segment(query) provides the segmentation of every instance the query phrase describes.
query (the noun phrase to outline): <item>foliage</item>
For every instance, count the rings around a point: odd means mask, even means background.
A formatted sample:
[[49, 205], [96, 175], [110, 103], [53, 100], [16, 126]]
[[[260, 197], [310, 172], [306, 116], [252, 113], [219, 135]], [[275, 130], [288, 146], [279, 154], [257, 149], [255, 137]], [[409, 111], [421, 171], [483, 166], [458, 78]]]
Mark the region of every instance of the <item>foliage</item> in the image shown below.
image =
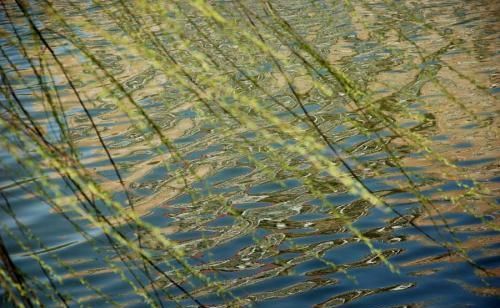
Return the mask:
[[[0, 280], [8, 300], [20, 306], [37, 306], [44, 302], [66, 306], [99, 299], [111, 305], [122, 305], [109, 290], [105, 290], [80, 273], [78, 266], [50, 251], [50, 245], [17, 218], [6, 193], [14, 188], [35, 196], [69, 224], [107, 269], [124, 281], [149, 306], [163, 306], [169, 303], [202, 305], [214, 296], [228, 305], [247, 305], [253, 300], [233, 293], [236, 283], [215, 274], [215, 262], [191, 259], [228, 240], [232, 230], [238, 234], [249, 225], [263, 223], [233, 205], [246, 198], [217, 188], [217, 180], [209, 181], [207, 175], [216, 173], [214, 165], [220, 163], [210, 155], [190, 156], [197, 149], [223, 145], [222, 160], [247, 166], [253, 171], [246, 176], [275, 182], [286, 190], [294, 178], [307, 202], [316, 202], [342, 230], [367, 246], [373, 258], [395, 272], [399, 271], [370, 233], [356, 226], [356, 210], [373, 211], [377, 209], [411, 227], [424, 239], [463, 260], [479, 271], [487, 271], [470, 257], [442, 212], [442, 199], [481, 219], [484, 226], [498, 231], [498, 227], [486, 216], [494, 211], [489, 190], [472, 177], [464, 178], [464, 169], [437, 148], [431, 134], [437, 119], [422, 103], [422, 90], [430, 85], [470, 122], [480, 125], [486, 120], [458, 96], [456, 90], [437, 77], [444, 68], [472, 87], [485, 101], [495, 99], [484, 85], [444, 59], [450, 51], [469, 48], [457, 35], [430, 23], [402, 1], [381, 1], [385, 8], [391, 8], [393, 15], [377, 15], [378, 8], [368, 1], [304, 2], [293, 10], [302, 17], [311, 10], [310, 21], [319, 20], [330, 30], [342, 24], [327, 12], [340, 9], [353, 29], [351, 38], [332, 33], [333, 47], [320, 45], [322, 32], [311, 38], [296, 23], [285, 2], [203, 1], [31, 1], [2, 1], [1, 52], [1, 169], [12, 183], [0, 188], [3, 211], [10, 219], [2, 220], [2, 235], [37, 263], [44, 277], [36, 277], [9, 263], [6, 249]], [[229, 215], [234, 221], [224, 232], [228, 238], [207, 239], [181, 244], [171, 239], [165, 227], [149, 221], [148, 215], [165, 200], [184, 193], [185, 207], [197, 217], [186, 222], [185, 228], [192, 230], [219, 215]], [[128, 148], [149, 151], [154, 166], [162, 166], [167, 173], [147, 195], [140, 195], [142, 176], [151, 170], [150, 164], [127, 162]], [[455, 178], [462, 189], [446, 198], [427, 193], [430, 186]], [[358, 41], [373, 49], [370, 64], [355, 66], [351, 60], [355, 52], [350, 41]], [[393, 80], [376, 89], [371, 86], [382, 73], [397, 68], [414, 74], [406, 81]], [[413, 40], [409, 25], [442, 41], [438, 49], [428, 50]], [[330, 194], [343, 192], [359, 198], [350, 212], [331, 201]], [[407, 192], [419, 207], [402, 210], [391, 196], [395, 192]], [[63, 288], [71, 279], [92, 293], [85, 299]], [[198, 135], [185, 144], [179, 138], [193, 121], [198, 126]], [[429, 176], [409, 164], [411, 155], [437, 172]], [[345, 269], [323, 258], [323, 250], [311, 255], [353, 279]], [[393, 188], [390, 193], [372, 187], [370, 178]], [[431, 220], [433, 228], [423, 228], [415, 219], [421, 216]], [[284, 195], [274, 203], [291, 207], [295, 201]], [[265, 246], [269, 238], [254, 235], [255, 246]], [[110, 113], [114, 119], [104, 119], [101, 113]], [[480, 211], [473, 205], [488, 204]], [[345, 142], [356, 137], [363, 142]], [[92, 164], [96, 161], [107, 161], [102, 165]], [[195, 116], [184, 115], [187, 109]]]

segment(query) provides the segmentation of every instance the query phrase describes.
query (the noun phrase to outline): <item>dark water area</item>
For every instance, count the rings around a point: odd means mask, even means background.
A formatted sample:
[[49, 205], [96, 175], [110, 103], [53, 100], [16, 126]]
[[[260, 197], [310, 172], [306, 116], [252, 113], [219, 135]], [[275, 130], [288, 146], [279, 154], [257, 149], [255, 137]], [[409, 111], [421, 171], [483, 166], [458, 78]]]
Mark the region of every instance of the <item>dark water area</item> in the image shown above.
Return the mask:
[[[278, 141], [286, 137], [264, 120], [258, 126], [277, 136], [276, 143], [260, 141], [259, 129], [253, 131], [230, 121], [225, 127], [205, 114], [193, 94], [178, 86], [169, 75], [131, 49], [116, 46], [98, 30], [91, 34], [84, 25], [87, 17], [104, 32], [120, 37], [121, 30], [106, 12], [121, 19], [118, 4], [54, 3], [73, 24], [72, 29], [173, 143], [185, 162], [174, 161], [173, 155], [154, 135], [141, 132], [118, 106], [126, 97], [115, 88], [107, 92], [79, 50], [64, 40], [65, 34], [50, 15], [36, 17], [77, 86], [133, 198], [135, 213], [184, 250], [187, 263], [223, 286], [230, 294], [217, 294], [217, 289], [194, 279], [183, 279], [187, 274], [179, 263], [165, 261], [166, 254], [144, 235], [141, 243], [162, 270], [172, 274], [189, 292], [207, 306], [292, 307], [497, 307], [500, 302], [500, 239], [498, 231], [499, 151], [498, 127], [499, 43], [500, 7], [496, 1], [352, 1], [292, 1], [271, 1], [273, 6], [295, 31], [335, 66], [376, 98], [380, 109], [400, 120], [402, 127], [428, 138], [435, 153], [459, 167], [455, 168], [429, 158], [425, 151], [416, 151], [379, 123], [353, 124], [359, 117], [341, 88], [329, 97], [315, 82], [325, 71], [312, 71], [304, 66], [280, 40], [265, 31], [265, 36], [282, 57], [293, 87], [312, 117], [371, 191], [395, 208], [403, 217], [369, 202], [342, 186], [327, 170], [318, 173], [307, 157], [288, 150], [297, 140]], [[66, 217], [74, 218], [74, 226], [49, 201], [62, 205], [79, 203], [62, 178], [47, 167], [45, 174], [33, 174], [3, 141], [0, 145], [0, 190], [5, 198], [0, 200], [0, 231], [14, 263], [29, 277], [36, 277], [40, 289], [49, 283], [39, 262], [53, 267], [56, 287], [72, 298], [70, 306], [111, 307], [102, 294], [108, 294], [118, 306], [149, 307], [128, 281], [133, 279], [108, 242], [107, 235], [67, 207]], [[175, 31], [157, 25], [162, 19], [152, 11], [151, 20], [143, 21], [201, 83], [228, 75], [228, 86], [264, 101], [272, 114], [298, 128], [309, 129], [285, 110], [273, 107], [271, 96], [304, 117], [304, 111], [295, 102], [286, 82], [270, 60], [250, 50], [243, 50], [218, 35], [203, 19], [192, 18], [213, 40], [207, 43], [186, 20], [184, 35], [190, 39], [192, 55], [175, 48]], [[25, 55], [8, 40], [15, 40], [9, 19], [13, 19], [21, 36], [25, 32], [27, 49], [44, 50], [30, 44], [30, 30], [13, 1], [6, 1], [0, 16], [0, 64], [6, 75], [17, 81], [15, 91], [32, 117], [45, 128], [47, 139], [59, 141], [63, 133], [41, 102], [36, 82]], [[126, 206], [127, 199], [89, 121], [56, 68], [48, 86], [59, 89], [66, 113], [70, 134], [82, 165], [111, 193], [112, 199]], [[161, 274], [153, 273], [154, 286], [162, 292], [165, 306], [197, 306]], [[188, 65], [197, 52], [209, 54], [222, 65], [220, 76], [205, 76], [201, 68]], [[210, 1], [216, 8], [245, 27], [233, 1]], [[431, 241], [426, 234], [442, 243], [463, 247], [471, 261]], [[346, 216], [357, 230], [373, 244], [373, 250], [336, 215], [337, 211]], [[116, 228], [132, 238], [137, 231], [116, 217]], [[41, 194], [38, 176], [59, 189], [48, 195]], [[213, 45], [237, 60], [239, 71], [220, 58]], [[258, 17], [272, 22], [261, 5], [247, 1]], [[253, 76], [270, 93], [263, 95], [245, 76]], [[152, 285], [142, 273], [137, 276], [151, 294]], [[197, 176], [182, 176], [186, 161]], [[321, 154], [333, 160], [337, 158], [326, 146]], [[20, 223], [37, 237], [30, 237], [20, 231]], [[127, 262], [139, 274], [140, 262]], [[25, 148], [27, 158], [41, 155]], [[377, 140], [379, 136], [391, 150], [390, 154]], [[378, 249], [393, 268], [373, 252]], [[42, 58], [48, 70], [56, 63]], [[0, 134], [11, 134], [2, 122]], [[40, 297], [51, 308], [52, 297]], [[7, 105], [5, 92], [1, 92], [0, 103]], [[102, 204], [97, 203], [105, 214], [113, 214]], [[322, 197], [308, 187], [312, 183]], [[372, 124], [372, 133], [362, 130]], [[405, 172], [394, 163], [395, 156]], [[410, 180], [420, 193], [412, 190]]]

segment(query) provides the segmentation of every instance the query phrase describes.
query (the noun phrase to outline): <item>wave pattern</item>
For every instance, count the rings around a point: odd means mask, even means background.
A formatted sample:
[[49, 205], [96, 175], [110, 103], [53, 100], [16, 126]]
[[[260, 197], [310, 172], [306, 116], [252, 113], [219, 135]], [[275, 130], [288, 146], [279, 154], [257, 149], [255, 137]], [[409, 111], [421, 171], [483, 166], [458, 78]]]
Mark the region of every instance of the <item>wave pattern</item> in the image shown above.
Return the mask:
[[[70, 139], [83, 169], [128, 210], [156, 228], [183, 251], [187, 263], [216, 284], [201, 283], [145, 231], [96, 202], [118, 231], [138, 237], [140, 245], [169, 277], [157, 273], [141, 274], [141, 261], [109, 245], [107, 234], [64, 207], [81, 200], [57, 173], [46, 170], [49, 183], [61, 187], [61, 196], [44, 195], [36, 181], [25, 180], [31, 172], [6, 149], [1, 149], [1, 192], [9, 202], [3, 205], [2, 225], [11, 256], [22, 271], [40, 281], [39, 289], [49, 283], [37, 257], [55, 269], [56, 285], [67, 298], [89, 306], [115, 301], [117, 305], [142, 306], [142, 299], [128, 281], [136, 279], [150, 295], [157, 291], [166, 304], [189, 306], [194, 302], [176, 286], [180, 284], [206, 306], [309, 307], [359, 306], [494, 305], [498, 295], [498, 232], [486, 226], [497, 225], [494, 194], [498, 191], [497, 135], [498, 39], [498, 6], [488, 1], [422, 1], [417, 9], [410, 1], [345, 1], [209, 1], [222, 16], [276, 50], [275, 59], [255, 47], [244, 34], [240, 46], [213, 21], [183, 2], [168, 4], [165, 12], [119, 1], [54, 3], [46, 16], [37, 16], [36, 0], [29, 9], [83, 98], [94, 123], [90, 122], [54, 60], [42, 46], [25, 44], [27, 54], [40, 53], [36, 66], [52, 75], [45, 90], [61, 96]], [[300, 142], [240, 100], [240, 93], [259, 101], [268, 113], [308, 136], [315, 136], [317, 126], [372, 193], [396, 209], [402, 216], [367, 201], [325, 170], [319, 170], [304, 153], [289, 150]], [[44, 128], [48, 139], [57, 143], [64, 135], [40, 98], [44, 90], [37, 83], [19, 43], [1, 35], [3, 79], [13, 80], [12, 86], [36, 122]], [[307, 64], [318, 61], [299, 46], [307, 43], [361, 89], [383, 116], [430, 141], [437, 159], [428, 159], [429, 153], [418, 151], [379, 118], [363, 115], [363, 108], [353, 104], [345, 88], [323, 67]], [[2, 33], [28, 35], [31, 30], [14, 2], [4, 2]], [[172, 144], [169, 148], [156, 133], [132, 121], [141, 114], [127, 114], [119, 105], [131, 97]], [[430, 241], [425, 234], [450, 245], [456, 240], [478, 266], [488, 268], [488, 276], [464, 258]], [[124, 43], [136, 33], [155, 37], [142, 51]], [[236, 106], [252, 120], [246, 128], [222, 106]], [[152, 60], [169, 55], [184, 71], [161, 67]], [[96, 127], [115, 162], [125, 185], [117, 180], [116, 173], [96, 135]], [[346, 172], [332, 148], [324, 147], [321, 154]], [[190, 79], [210, 100], [203, 106], [200, 94], [181, 85]], [[209, 92], [212, 81], [227, 84], [228, 92]], [[112, 266], [132, 268], [121, 277]], [[213, 69], [207, 70], [197, 62], [202, 56]], [[96, 68], [96, 63], [116, 80], [117, 85]], [[226, 105], [211, 104], [212, 94]], [[69, 25], [63, 25], [54, 12], [63, 16]], [[7, 95], [3, 91], [1, 103], [7, 107]], [[27, 235], [22, 224], [40, 239]], [[74, 218], [72, 225], [62, 213]], [[130, 206], [123, 188], [130, 193]], [[157, 54], [150, 60], [146, 51]], [[443, 165], [441, 155], [451, 162]], [[173, 73], [184, 76], [180, 82]], [[42, 301], [52, 302], [49, 294]], [[370, 239], [373, 249], [363, 240]], [[309, 116], [315, 126], [306, 123]]]

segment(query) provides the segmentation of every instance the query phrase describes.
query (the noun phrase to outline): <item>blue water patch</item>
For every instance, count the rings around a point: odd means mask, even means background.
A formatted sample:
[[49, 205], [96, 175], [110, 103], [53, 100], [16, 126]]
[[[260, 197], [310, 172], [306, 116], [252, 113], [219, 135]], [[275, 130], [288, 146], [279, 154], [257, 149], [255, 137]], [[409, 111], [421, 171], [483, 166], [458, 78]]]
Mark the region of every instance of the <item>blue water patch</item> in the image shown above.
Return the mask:
[[294, 188], [300, 186], [302, 182], [300, 180], [294, 179], [290, 179], [282, 181], [269, 182], [254, 186], [253, 187], [249, 189], [248, 193], [252, 195], [266, 194], [271, 193], [282, 191]]
[[[204, 255], [204, 261], [209, 261], [213, 262], [219, 260], [225, 260], [229, 259], [235, 255], [239, 251], [245, 248], [254, 244], [254, 235], [246, 235], [240, 237], [221, 244], [213, 248], [208, 250]], [[212, 257], [206, 257], [210, 255]]]
[[347, 204], [351, 203], [359, 199], [359, 196], [348, 193], [343, 193], [341, 194], [329, 195], [325, 198], [329, 205], [330, 204], [335, 206]]
[[195, 188], [201, 188], [206, 186], [210, 187], [211, 186], [216, 185], [241, 176], [251, 173], [253, 169], [248, 167], [243, 167], [238, 166], [234, 167], [226, 168], [207, 178], [200, 182], [191, 185]]
[[348, 148], [353, 147], [364, 142], [367, 142], [371, 140], [366, 136], [362, 134], [356, 134], [345, 139], [341, 142], [343, 146]]
[[199, 199], [206, 197], [210, 195], [222, 195], [231, 193], [239, 190], [239, 187], [230, 187], [220, 188], [206, 187], [189, 193], [185, 193], [170, 201], [169, 204], [171, 205], [186, 204], [194, 202]]
[[194, 118], [198, 115], [196, 111], [192, 109], [188, 109], [186, 110], [180, 111], [177, 113], [176, 114], [181, 118]]
[[[166, 166], [160, 162], [158, 162], [159, 165], [154, 168], [143, 177], [142, 179], [138, 180], [138, 182], [149, 182], [166, 180], [168, 176], [169, 172]], [[177, 166], [169, 166], [169, 168], [176, 169], [176, 167], [180, 164], [177, 164]]]
[[235, 218], [231, 216], [227, 215], [225, 216], [221, 216], [216, 218], [206, 225], [208, 227], [217, 227], [230, 226], [234, 224], [235, 222]]
[[353, 263], [362, 259], [369, 255], [370, 255], [370, 250], [364, 243], [360, 242], [352, 242], [354, 243], [349, 243], [339, 246], [334, 247], [330, 249], [324, 254], [324, 258], [329, 261], [335, 264], [342, 264]]
[[258, 72], [263, 73], [268, 73], [273, 71], [273, 66], [272, 62], [266, 62], [262, 64], [257, 68], [257, 70]]
[[180, 242], [187, 241], [197, 239], [205, 238], [206, 239], [216, 234], [215, 232], [194, 230], [194, 231], [181, 232], [177, 232], [169, 236], [170, 239], [176, 241], [182, 241]]
[[183, 144], [192, 143], [203, 138], [205, 135], [206, 137], [207, 132], [201, 131], [199, 132], [198, 132], [188, 136], [182, 137], [175, 139], [174, 144], [178, 145]]
[[430, 196], [436, 193], [450, 191], [455, 191], [462, 190], [474, 187], [474, 182], [471, 180], [463, 180], [459, 181], [449, 181], [443, 184], [431, 189], [421, 192], [425, 196]]
[[219, 144], [215, 144], [217, 145], [211, 145], [207, 147], [200, 150], [196, 150], [185, 155], [184, 158], [189, 161], [199, 159], [208, 154], [220, 151], [223, 149], [223, 145]]
[[[276, 290], [282, 289], [297, 283], [304, 280], [304, 278], [299, 276], [276, 276], [276, 277], [268, 279], [238, 288], [237, 288], [232, 292], [237, 296], [243, 296], [246, 294], [253, 294], [251, 293], [257, 294], [265, 290], [265, 292], [270, 292]], [[260, 305], [256, 305], [257, 308]]]
[[320, 270], [326, 267], [327, 266], [324, 262], [318, 259], [311, 259], [313, 260], [308, 260], [299, 264], [297, 264], [294, 268], [294, 273], [301, 275], [302, 274], [306, 274], [310, 272]]
[[250, 203], [245, 203], [235, 204], [234, 207], [235, 209], [242, 210], [252, 209], [264, 207], [272, 205], [272, 203], [266, 202], [248, 202]]
[[461, 142], [453, 145], [454, 148], [458, 148], [460, 149], [473, 147], [473, 144], [470, 142]]
[[258, 152], [258, 153], [253, 154], [252, 159], [251, 159], [247, 157], [243, 157], [239, 159], [238, 159], [237, 163], [240, 165], [245, 165], [252, 164], [253, 161], [257, 160], [257, 161], [265, 159], [268, 156], [267, 153], [262, 152]]
[[494, 177], [489, 180], [490, 182], [499, 183], [500, 183], [500, 176], [496, 176], [498, 177]]
[[472, 124], [468, 124], [460, 126], [460, 128], [467, 130], [470, 129], [477, 128], [479, 125], [475, 123], [470, 123]]
[[496, 161], [496, 158], [483, 158], [479, 159], [472, 159], [460, 161], [455, 162], [456, 165], [462, 167], [466, 167], [470, 166], [483, 164], [492, 162]]
[[[321, 107], [321, 105], [317, 104], [309, 104], [304, 106], [305, 110], [309, 113], [319, 110]], [[293, 111], [299, 115], [304, 115], [304, 112], [300, 106], [296, 108]]]
[[500, 87], [493, 87], [489, 89], [489, 91], [490, 93], [495, 95], [500, 93]]
[[363, 179], [363, 183], [372, 191], [376, 192], [381, 191], [389, 191], [395, 189], [395, 187], [388, 184], [383, 180], [375, 178], [371, 178], [367, 179]]

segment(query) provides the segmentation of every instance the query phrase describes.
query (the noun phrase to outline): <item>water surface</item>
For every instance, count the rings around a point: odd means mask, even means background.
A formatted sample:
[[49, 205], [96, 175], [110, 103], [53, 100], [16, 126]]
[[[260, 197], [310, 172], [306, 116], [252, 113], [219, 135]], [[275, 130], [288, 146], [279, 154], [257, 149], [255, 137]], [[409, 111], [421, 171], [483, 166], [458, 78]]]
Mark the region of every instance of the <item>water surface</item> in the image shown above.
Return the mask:
[[[280, 52], [293, 87], [318, 126], [330, 137], [366, 186], [403, 214], [404, 218], [375, 206], [348, 191], [326, 172], [317, 173], [305, 157], [288, 152], [283, 143], [262, 143], [256, 131], [246, 130], [230, 120], [224, 127], [202, 112], [198, 99], [134, 50], [115, 46], [98, 31], [92, 33], [83, 25], [87, 17], [102, 29], [119, 37], [124, 30], [110, 17], [122, 18], [119, 4], [57, 3], [57, 9], [69, 19], [79, 37], [174, 144], [185, 162], [177, 161], [156, 136], [138, 131], [117, 104], [116, 98], [125, 100], [123, 93], [105, 91], [91, 67], [81, 66], [82, 53], [66, 41], [54, 18], [36, 17], [68, 72], [72, 76], [132, 196], [135, 212], [185, 250], [188, 263], [222, 284], [231, 294], [221, 295], [197, 281], [178, 281], [205, 305], [231, 306], [236, 296], [243, 305], [259, 307], [440, 307], [457, 306], [494, 307], [499, 303], [499, 235], [486, 225], [498, 225], [498, 116], [498, 26], [499, 6], [493, 1], [354, 1], [351, 6], [341, 1], [286, 1], [272, 1], [273, 7], [307, 43], [312, 45], [331, 63], [372, 94], [380, 109], [400, 120], [403, 126], [432, 140], [432, 148], [459, 168], [448, 167], [413, 149], [379, 123], [352, 124], [359, 116], [338, 84], [332, 81], [336, 94], [328, 97], [315, 83], [326, 71], [309, 72], [282, 40], [263, 29], [267, 42]], [[63, 279], [56, 285], [64, 293], [86, 306], [104, 306], [105, 298], [80, 283], [82, 278], [123, 306], [144, 307], [143, 299], [109, 265], [123, 266], [101, 230], [78, 218], [76, 222], [90, 237], [84, 237], [43, 198], [35, 197], [38, 187], [35, 180], [11, 186], [31, 175], [6, 149], [1, 149], [0, 187], [17, 219], [41, 240], [23, 238], [13, 217], [3, 212], [0, 220], [7, 247], [15, 263], [29, 276], [48, 282], [37, 261], [14, 240], [20, 238]], [[253, 51], [239, 49], [217, 33], [206, 20], [193, 15], [193, 23], [203, 28], [201, 36], [185, 16], [184, 35], [190, 39], [192, 55], [175, 48], [173, 30], [161, 26], [161, 17], [152, 12], [149, 20], [142, 20], [143, 27], [152, 31], [202, 84], [208, 79], [201, 68], [189, 65], [195, 52], [210, 54], [221, 66], [220, 75], [228, 75], [228, 86], [269, 103], [269, 111], [297, 127], [309, 127], [272, 103], [270, 96], [304, 116], [285, 80], [268, 57], [251, 57]], [[54, 68], [72, 138], [82, 163], [112, 195], [126, 207], [125, 195], [90, 123], [62, 76]], [[55, 141], [63, 134], [32, 93], [38, 91], [20, 83], [15, 88], [31, 115], [46, 127], [47, 136]], [[26, 58], [2, 36], [0, 44], [4, 53], [0, 63], [13, 79], [33, 81]], [[161, 275], [154, 273], [154, 284], [167, 306], [175, 305], [170, 294], [181, 307], [195, 304]], [[392, 270], [334, 215], [333, 207], [343, 213], [396, 268]], [[457, 240], [477, 266], [435, 244], [409, 224], [409, 220], [443, 243]], [[12, 18], [21, 34], [30, 30], [13, 2], [1, 15], [2, 31], [13, 34], [8, 18]], [[242, 29], [252, 29], [233, 1], [211, 1], [225, 16], [238, 22]], [[61, 204], [77, 202], [60, 177], [47, 171], [48, 181], [62, 188], [62, 196], [49, 196]], [[164, 253], [145, 237], [141, 242], [168, 273], [179, 264], [165, 263]], [[274, 22], [264, 7], [249, 1], [245, 2], [263, 22]], [[378, 133], [392, 153], [382, 147], [374, 133], [364, 134], [363, 125]], [[312, 181], [325, 198], [320, 200], [304, 181]], [[474, 186], [489, 190], [487, 194], [466, 195]], [[265, 95], [247, 79], [253, 77], [269, 92]], [[195, 172], [180, 180], [187, 162]], [[135, 233], [123, 222], [115, 222], [128, 235]], [[152, 293], [147, 277], [139, 275], [147, 290]], [[12, 64], [26, 78], [13, 77]], [[273, 133], [272, 124], [263, 122], [257, 124]], [[397, 157], [407, 173], [402, 173], [392, 156]], [[332, 151], [325, 147], [324, 155], [337, 159]], [[440, 211], [422, 205], [423, 198]], [[409, 178], [421, 193], [410, 190]], [[54, 61], [46, 60], [46, 67], [56, 67]], [[477, 267], [490, 269], [489, 276]], [[139, 273], [140, 264], [131, 265]], [[466, 209], [483, 218], [473, 217]]]

